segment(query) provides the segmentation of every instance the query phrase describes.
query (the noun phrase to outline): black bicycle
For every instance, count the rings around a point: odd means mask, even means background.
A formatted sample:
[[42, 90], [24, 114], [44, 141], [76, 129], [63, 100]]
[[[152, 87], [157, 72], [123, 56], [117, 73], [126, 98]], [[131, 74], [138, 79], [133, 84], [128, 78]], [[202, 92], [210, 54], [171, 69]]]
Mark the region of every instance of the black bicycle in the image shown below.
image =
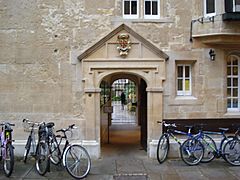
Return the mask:
[[38, 135], [38, 142], [36, 152], [36, 160], [35, 164], [37, 172], [41, 175], [45, 175], [47, 171], [50, 171], [50, 150], [49, 143], [53, 134], [53, 129], [54, 123], [52, 122], [48, 122], [50, 123], [44, 123], [39, 126]]
[[[24, 127], [26, 128], [26, 125], [30, 126], [29, 129], [30, 129], [30, 133], [25, 147], [24, 157], [23, 161], [26, 163], [28, 155], [32, 147], [31, 155], [35, 158], [35, 165], [37, 172], [41, 175], [45, 175], [48, 170], [49, 170], [50, 166], [50, 161], [49, 156], [50, 152], [49, 147], [49, 142], [53, 133], [52, 134], [52, 129], [54, 125], [54, 123], [50, 122], [51, 123], [39, 122], [41, 123], [36, 122], [32, 122], [27, 119], [24, 119], [23, 122]], [[35, 136], [35, 132], [37, 126], [38, 128], [38, 141], [36, 145]]]
[[44, 123], [42, 121], [41, 123], [29, 121], [28, 119], [23, 119], [23, 123], [24, 131], [28, 132], [30, 131], [25, 147], [24, 155], [23, 158], [23, 162], [26, 163], [27, 161], [27, 159], [29, 154], [29, 152], [31, 156], [35, 158], [36, 154], [36, 149], [37, 145], [36, 140], [36, 131], [38, 131], [38, 127], [42, 124]]
[[[50, 143], [50, 159], [52, 163], [56, 165], [61, 163], [62, 162], [64, 167], [66, 168], [68, 173], [73, 177], [77, 179], [81, 179], [86, 177], [88, 174], [90, 170], [91, 166], [91, 160], [89, 155], [86, 149], [80, 145], [78, 144], [70, 144], [67, 137], [66, 132], [70, 131], [72, 134], [72, 129], [74, 129], [77, 127], [73, 124], [66, 129], [62, 129], [55, 131], [58, 133], [62, 133], [55, 136], [52, 137], [54, 137]], [[60, 146], [63, 139], [65, 140], [65, 142], [63, 150], [61, 152]], [[55, 139], [57, 138], [61, 139], [58, 141]]]
[[[174, 134], [179, 134], [187, 136], [187, 139], [189, 139], [193, 137], [191, 130], [194, 127], [192, 126], [184, 126], [189, 129], [188, 130], [187, 132], [176, 130], [176, 126], [177, 127], [175, 123], [171, 124], [166, 124], [168, 123], [163, 122], [163, 126], [166, 128], [166, 132], [161, 135], [158, 142], [157, 149], [157, 159], [160, 164], [164, 162], [166, 159], [168, 155], [170, 147], [169, 139], [170, 137], [172, 138], [179, 144], [180, 148], [182, 147], [182, 143], [180, 141]], [[184, 162], [189, 165], [196, 165], [200, 162], [202, 158], [204, 153], [204, 149], [201, 143], [197, 139], [193, 144], [193, 140], [190, 147], [190, 143], [188, 143], [188, 146], [185, 146], [186, 145], [188, 141], [185, 141], [184, 146], [187, 153], [188, 151], [188, 154], [186, 155], [190, 156], [191, 155], [195, 157], [195, 159], [188, 159], [187, 156], [181, 156]], [[157, 122], [160, 123], [162, 122]]]
[[233, 138], [227, 142], [223, 148], [223, 153], [226, 161], [232, 165], [236, 166], [240, 166], [240, 137], [239, 139], [240, 135], [240, 126], [238, 126], [238, 127]]

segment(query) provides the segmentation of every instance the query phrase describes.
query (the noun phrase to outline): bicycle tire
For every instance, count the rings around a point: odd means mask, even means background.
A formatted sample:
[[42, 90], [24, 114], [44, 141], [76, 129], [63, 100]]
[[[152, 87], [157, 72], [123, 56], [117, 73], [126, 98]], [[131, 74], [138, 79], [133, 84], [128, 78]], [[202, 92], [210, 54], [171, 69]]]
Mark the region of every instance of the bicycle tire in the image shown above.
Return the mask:
[[235, 136], [230, 135], [229, 137], [228, 135], [226, 139], [225, 137], [222, 141], [220, 149], [221, 151], [222, 156], [225, 161], [227, 161], [225, 158], [225, 156], [223, 152], [223, 149], [227, 142], [235, 138]]
[[215, 141], [214, 142], [213, 138], [206, 134], [205, 133], [203, 139], [200, 140], [202, 144], [204, 147], [204, 155], [201, 161], [201, 162], [206, 163], [211, 162], [215, 157], [215, 153], [217, 149], [217, 147]]
[[53, 134], [52, 139], [50, 143], [50, 159], [51, 163], [55, 164], [53, 165], [58, 165], [61, 161], [61, 152], [59, 146], [57, 142], [55, 134], [54, 136]]
[[180, 147], [180, 152], [182, 160], [188, 165], [192, 166], [195, 165], [199, 164], [203, 157], [204, 153], [204, 147], [200, 141], [196, 139], [187, 139], [187, 140], [183, 142], [183, 143]]
[[240, 140], [236, 138], [236, 139], [229, 140], [225, 145], [223, 149], [223, 153], [225, 158], [224, 159], [229, 163], [232, 165], [236, 166], [240, 166]]
[[45, 175], [47, 171], [48, 171], [50, 166], [49, 153], [49, 148], [47, 144], [48, 143], [42, 142], [41, 142], [37, 145], [36, 158], [35, 166], [38, 173], [43, 176], [44, 175]]
[[6, 176], [6, 177], [10, 177], [13, 171], [14, 165], [14, 155], [13, 146], [11, 144], [7, 144], [6, 147], [5, 151], [6, 150], [5, 158], [3, 158], [3, 169]]
[[31, 136], [29, 136], [26, 144], [23, 158], [23, 162], [26, 163], [27, 162], [27, 158], [31, 147], [31, 140], [32, 142]]
[[169, 148], [170, 148], [168, 135], [165, 132], [164, 135], [163, 133], [159, 139], [157, 147], [157, 159], [160, 164], [164, 162], [167, 158], [169, 152]]
[[65, 158], [64, 156], [65, 161], [65, 165], [68, 173], [73, 177], [77, 179], [81, 179], [86, 177], [88, 174], [90, 170], [91, 166], [91, 160], [89, 155], [86, 149], [80, 145], [74, 144], [75, 145], [71, 145], [68, 149], [67, 147], [65, 154], [64, 152]]

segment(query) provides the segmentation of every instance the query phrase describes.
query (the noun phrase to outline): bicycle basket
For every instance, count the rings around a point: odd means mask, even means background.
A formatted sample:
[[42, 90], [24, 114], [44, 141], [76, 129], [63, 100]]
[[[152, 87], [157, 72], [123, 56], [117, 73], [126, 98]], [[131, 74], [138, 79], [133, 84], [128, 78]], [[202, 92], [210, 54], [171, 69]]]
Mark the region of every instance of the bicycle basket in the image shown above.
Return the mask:
[[[26, 122], [23, 122], [22, 125], [25, 133], [26, 132], [30, 132], [32, 128], [32, 125]], [[36, 132], [38, 128], [35, 127], [34, 130]]]

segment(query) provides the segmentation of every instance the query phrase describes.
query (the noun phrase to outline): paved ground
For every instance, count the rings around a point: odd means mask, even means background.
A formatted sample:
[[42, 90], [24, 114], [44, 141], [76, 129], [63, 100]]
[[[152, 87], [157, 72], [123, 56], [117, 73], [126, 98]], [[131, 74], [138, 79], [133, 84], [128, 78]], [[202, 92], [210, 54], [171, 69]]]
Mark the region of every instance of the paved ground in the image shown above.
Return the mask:
[[[101, 158], [101, 159], [92, 162], [92, 167], [90, 173], [86, 179], [89, 180], [144, 180], [148, 179], [153, 180], [182, 180], [193, 180], [198, 179], [209, 180], [207, 179], [216, 180], [235, 180], [240, 179], [240, 167], [234, 167], [229, 165], [221, 159], [214, 160], [213, 162], [206, 164], [201, 164], [197, 166], [193, 166], [191, 167], [186, 165], [179, 159], [168, 159], [164, 164], [159, 165], [157, 161], [147, 158], [145, 151], [139, 149], [135, 149], [135, 151], [128, 151], [129, 148], [121, 148], [121, 150], [116, 147], [111, 147], [114, 145], [110, 145], [106, 147], [106, 151], [111, 151], [112, 153], [109, 152], [107, 156]], [[26, 164], [18, 160], [15, 163], [15, 168], [13, 173], [10, 179], [73, 179], [68, 174], [65, 169], [59, 166], [57, 167], [53, 165], [51, 167], [51, 171], [44, 176], [38, 175], [34, 167], [34, 161], [31, 161]], [[1, 167], [0, 179], [7, 179], [3, 174], [2, 168]]]

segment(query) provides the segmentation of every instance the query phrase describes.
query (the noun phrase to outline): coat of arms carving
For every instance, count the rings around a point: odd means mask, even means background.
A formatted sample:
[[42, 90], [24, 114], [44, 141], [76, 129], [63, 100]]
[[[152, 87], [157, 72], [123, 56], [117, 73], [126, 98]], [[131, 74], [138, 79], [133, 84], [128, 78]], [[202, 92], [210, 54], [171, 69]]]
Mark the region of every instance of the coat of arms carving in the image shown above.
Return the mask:
[[117, 44], [117, 48], [119, 52], [120, 56], [125, 57], [127, 56], [129, 51], [131, 48], [131, 42], [129, 38], [129, 35], [125, 33], [121, 33], [123, 34], [119, 34], [117, 38], [118, 38], [117, 40], [118, 46]]

